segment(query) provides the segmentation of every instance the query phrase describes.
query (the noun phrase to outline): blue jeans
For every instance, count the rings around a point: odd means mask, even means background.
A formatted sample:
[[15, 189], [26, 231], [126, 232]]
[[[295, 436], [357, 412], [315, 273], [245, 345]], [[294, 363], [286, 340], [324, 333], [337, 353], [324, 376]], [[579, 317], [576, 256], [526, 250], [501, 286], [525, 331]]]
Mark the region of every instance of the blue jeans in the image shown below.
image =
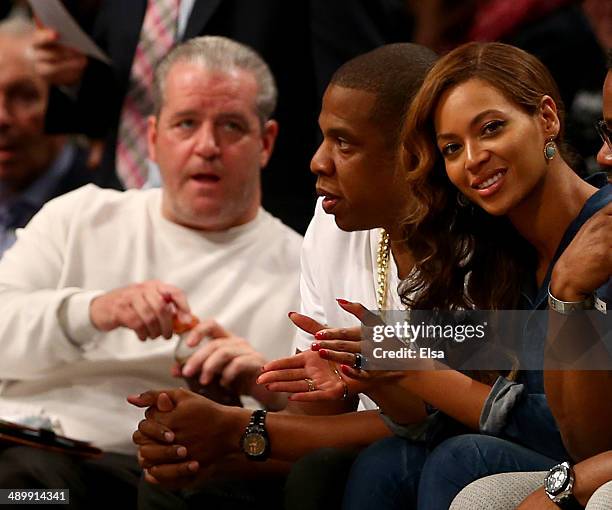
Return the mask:
[[542, 471], [548, 469], [558, 462], [514, 443], [491, 436], [475, 434], [468, 434], [454, 437], [443, 442], [430, 452], [424, 446], [396, 437], [384, 439], [373, 444], [361, 453], [352, 467], [346, 487], [343, 505], [344, 510], [400, 509], [446, 510], [461, 489], [476, 479], [492, 474], [515, 471]]
[[492, 436], [469, 434], [454, 437], [443, 442], [431, 452], [423, 468], [418, 490], [418, 510], [448, 509], [455, 496], [468, 484], [482, 477], [498, 473], [520, 471], [543, 471], [549, 469], [559, 461], [552, 459], [514, 443]]
[[416, 508], [418, 486], [422, 468], [427, 456], [427, 450], [424, 445], [416, 443], [397, 437], [388, 437], [374, 443], [361, 452], [353, 464], [346, 484], [343, 502], [343, 509], [348, 510], [401, 509]]

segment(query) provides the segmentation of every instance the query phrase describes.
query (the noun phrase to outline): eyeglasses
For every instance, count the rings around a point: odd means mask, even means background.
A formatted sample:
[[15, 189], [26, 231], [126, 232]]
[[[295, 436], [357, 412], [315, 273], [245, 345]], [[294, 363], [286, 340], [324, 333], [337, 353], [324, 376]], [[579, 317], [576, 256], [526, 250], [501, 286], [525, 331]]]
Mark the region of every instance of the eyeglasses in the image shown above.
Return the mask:
[[607, 145], [609, 150], [612, 152], [612, 131], [605, 120], [600, 120], [596, 122], [596, 129], [603, 142]]

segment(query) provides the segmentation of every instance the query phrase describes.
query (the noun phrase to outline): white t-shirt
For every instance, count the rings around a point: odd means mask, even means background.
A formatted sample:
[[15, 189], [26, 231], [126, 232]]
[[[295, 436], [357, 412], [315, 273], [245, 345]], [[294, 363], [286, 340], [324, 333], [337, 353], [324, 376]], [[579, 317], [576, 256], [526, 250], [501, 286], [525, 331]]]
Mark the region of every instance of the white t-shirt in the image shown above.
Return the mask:
[[285, 314], [297, 306], [300, 236], [261, 208], [255, 220], [223, 232], [205, 233], [172, 223], [161, 216], [161, 189], [118, 192], [89, 185], [50, 202], [18, 233], [18, 241], [0, 260], [0, 381], [0, 415], [38, 409], [59, 420], [66, 436], [89, 441], [106, 450], [126, 453], [135, 451], [130, 439], [143, 412], [127, 403], [125, 396], [147, 390], [177, 387], [182, 382], [169, 376], [176, 339], [139, 341], [135, 333], [123, 327], [107, 333], [96, 331], [89, 319], [89, 302], [101, 293], [133, 283], [156, 279], [184, 290], [194, 314], [201, 318], [214, 318], [227, 329], [244, 338], [269, 359], [290, 355], [294, 328]]
[[[363, 231], [345, 232], [338, 228], [332, 215], [325, 214], [320, 199], [316, 204], [314, 216], [305, 235], [301, 255], [301, 276], [300, 281], [301, 313], [331, 327], [348, 327], [359, 326], [360, 322], [352, 315], [344, 311], [335, 300], [340, 298], [359, 303], [372, 310], [377, 310], [376, 292], [377, 286], [377, 252], [381, 229]], [[404, 309], [397, 291], [399, 283], [398, 272], [394, 259], [389, 259], [386, 307], [390, 309]], [[294, 341], [294, 350], [309, 350], [314, 340], [313, 336], [299, 330]], [[360, 407], [375, 409], [376, 405], [366, 396], [360, 395]]]

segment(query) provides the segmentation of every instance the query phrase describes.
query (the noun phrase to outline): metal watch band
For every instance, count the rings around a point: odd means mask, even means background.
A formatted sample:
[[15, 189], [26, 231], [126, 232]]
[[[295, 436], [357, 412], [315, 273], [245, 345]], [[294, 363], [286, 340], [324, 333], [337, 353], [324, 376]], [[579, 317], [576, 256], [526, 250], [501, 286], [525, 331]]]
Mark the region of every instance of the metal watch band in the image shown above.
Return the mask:
[[265, 424], [265, 419], [267, 412], [267, 410], [258, 409], [253, 412], [251, 416], [251, 419], [249, 423], [249, 427], [257, 426], [258, 427], [264, 428]]
[[[573, 490], [575, 482], [575, 475], [572, 465], [567, 461], [566, 461], [552, 467], [548, 472], [545, 478], [544, 487], [547, 496], [556, 506], [563, 510], [584, 510], [584, 508], [578, 501], [573, 494]], [[566, 476], [560, 491], [549, 492], [549, 487], [548, 480], [554, 473], [559, 471], [564, 472]]]
[[578, 301], [563, 301], [558, 299], [552, 295], [549, 283], [548, 290], [548, 303], [550, 308], [556, 312], [565, 315], [570, 315], [576, 312], [580, 311], [593, 309], [593, 297], [591, 296], [584, 300]]

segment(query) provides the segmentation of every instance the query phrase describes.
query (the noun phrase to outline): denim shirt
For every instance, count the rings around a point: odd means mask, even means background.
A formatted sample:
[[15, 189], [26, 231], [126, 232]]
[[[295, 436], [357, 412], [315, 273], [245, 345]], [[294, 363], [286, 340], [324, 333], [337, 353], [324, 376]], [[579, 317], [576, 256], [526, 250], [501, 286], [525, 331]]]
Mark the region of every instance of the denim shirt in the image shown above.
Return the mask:
[[[560, 460], [569, 458], [562, 442], [560, 433], [548, 405], [544, 389], [544, 375], [542, 370], [520, 371], [516, 381], [510, 381], [500, 377], [495, 383], [483, 408], [480, 420], [480, 429], [482, 433], [504, 437], [554, 459]], [[602, 187], [588, 199], [578, 216], [569, 226], [564, 235], [540, 288], [536, 288], [535, 280], [524, 282], [519, 307], [526, 310], [545, 310], [547, 306], [548, 287], [554, 265], [585, 222], [604, 206], [612, 201], [612, 186], [605, 181], [605, 175], [597, 174], [591, 183]], [[547, 325], [542, 314], [533, 313], [527, 320], [523, 332], [523, 341], [533, 349], [533, 354], [543, 360], [547, 329]], [[609, 281], [594, 293], [600, 300], [609, 302], [611, 285]]]

